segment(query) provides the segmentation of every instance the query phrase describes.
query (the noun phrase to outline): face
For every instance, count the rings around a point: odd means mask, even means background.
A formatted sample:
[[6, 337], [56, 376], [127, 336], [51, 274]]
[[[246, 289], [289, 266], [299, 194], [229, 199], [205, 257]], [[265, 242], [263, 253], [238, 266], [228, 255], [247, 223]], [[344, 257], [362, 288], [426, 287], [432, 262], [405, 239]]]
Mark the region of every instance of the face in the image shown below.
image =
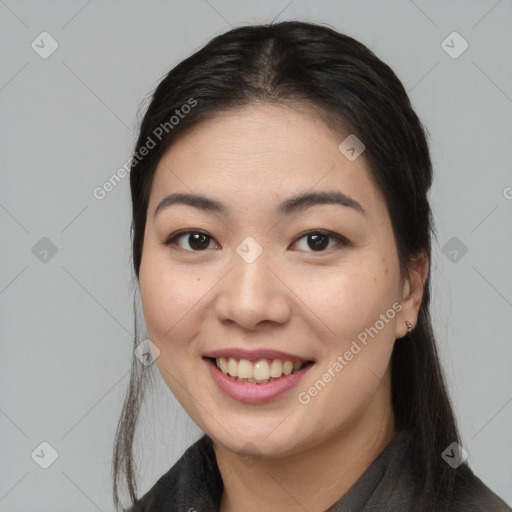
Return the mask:
[[[383, 197], [372, 181], [362, 156], [351, 161], [337, 148], [345, 136], [336, 135], [306, 108], [289, 109], [281, 106], [259, 105], [228, 111], [200, 124], [177, 141], [158, 164], [150, 196], [139, 281], [148, 337], [161, 351], [155, 362], [165, 382], [195, 423], [218, 443], [237, 453], [248, 443], [257, 446], [260, 453], [276, 455], [296, 453], [355, 427], [367, 418], [383, 415], [383, 402], [389, 406], [389, 362], [395, 339], [406, 335], [405, 319], [400, 304], [404, 290], [392, 228]], [[171, 193], [208, 197], [210, 203], [170, 201], [155, 214], [158, 205]], [[327, 202], [313, 198], [294, 201], [300, 195], [325, 193], [342, 200]]]

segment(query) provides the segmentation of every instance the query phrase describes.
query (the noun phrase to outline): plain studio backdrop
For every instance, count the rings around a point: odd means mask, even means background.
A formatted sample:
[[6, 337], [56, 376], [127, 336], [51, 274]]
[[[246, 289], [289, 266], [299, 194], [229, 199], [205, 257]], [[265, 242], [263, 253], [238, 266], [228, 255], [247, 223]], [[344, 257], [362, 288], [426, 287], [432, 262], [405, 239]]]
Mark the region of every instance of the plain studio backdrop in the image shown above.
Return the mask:
[[[0, 1], [0, 85], [1, 153], [0, 224], [2, 231], [0, 302], [2, 317], [0, 429], [1, 435], [0, 512], [40, 510], [87, 512], [112, 510], [111, 465], [113, 438], [129, 376], [133, 337], [129, 227], [131, 210], [128, 175], [100, 199], [94, 192], [128, 161], [138, 130], [138, 108], [168, 70], [216, 35], [241, 24], [296, 20], [324, 23], [363, 42], [396, 72], [410, 95], [414, 108], [429, 130], [436, 178], [430, 196], [438, 233], [433, 255], [433, 310], [434, 324], [463, 440], [473, 471], [494, 491], [512, 504], [512, 343], [512, 66], [512, 1], [339, 1], [269, 0], [254, 2], [229, 0], [160, 1]], [[139, 432], [140, 493], [147, 491], [201, 433], [173, 398], [157, 372], [157, 386], [146, 404]]]

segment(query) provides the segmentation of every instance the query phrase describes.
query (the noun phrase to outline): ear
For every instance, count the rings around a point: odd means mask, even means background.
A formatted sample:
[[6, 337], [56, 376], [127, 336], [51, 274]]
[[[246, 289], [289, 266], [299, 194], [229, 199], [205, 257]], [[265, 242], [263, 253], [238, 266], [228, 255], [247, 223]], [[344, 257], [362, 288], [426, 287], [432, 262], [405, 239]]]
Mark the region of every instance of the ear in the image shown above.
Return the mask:
[[425, 251], [423, 251], [411, 259], [409, 272], [403, 281], [402, 298], [401, 302], [402, 308], [397, 317], [397, 321], [395, 327], [395, 339], [403, 338], [408, 332], [407, 321], [411, 323], [413, 330], [417, 323], [418, 313], [423, 298], [424, 290], [430, 262], [428, 256]]

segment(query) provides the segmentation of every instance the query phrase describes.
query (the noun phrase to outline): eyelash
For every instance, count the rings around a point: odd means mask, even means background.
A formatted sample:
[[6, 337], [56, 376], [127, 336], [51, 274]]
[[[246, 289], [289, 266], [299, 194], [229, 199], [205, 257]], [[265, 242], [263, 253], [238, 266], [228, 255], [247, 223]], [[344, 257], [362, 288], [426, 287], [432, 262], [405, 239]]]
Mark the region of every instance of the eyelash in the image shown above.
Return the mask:
[[[316, 234], [325, 236], [335, 240], [338, 244], [338, 249], [342, 247], [349, 246], [350, 242], [345, 238], [333, 232], [319, 229], [320, 230], [313, 230], [303, 233], [295, 239], [293, 243], [295, 243], [303, 238], [307, 237], [309, 235]], [[211, 239], [209, 240], [215, 240], [207, 233], [200, 230], [188, 230], [175, 233], [169, 236], [162, 244], [169, 247], [176, 244], [179, 238], [185, 235], [196, 234], [201, 234]], [[200, 250], [194, 250], [184, 249], [178, 246], [180, 248], [188, 252], [204, 252], [208, 249]], [[318, 251], [305, 251], [303, 252], [320, 253], [324, 253], [329, 251], [329, 249]]]

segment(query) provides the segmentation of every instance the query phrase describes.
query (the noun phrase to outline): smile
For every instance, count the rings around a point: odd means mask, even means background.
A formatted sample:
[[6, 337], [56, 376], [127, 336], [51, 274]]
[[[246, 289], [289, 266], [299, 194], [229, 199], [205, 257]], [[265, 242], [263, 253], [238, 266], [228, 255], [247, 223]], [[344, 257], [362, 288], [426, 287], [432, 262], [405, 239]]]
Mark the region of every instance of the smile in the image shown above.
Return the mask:
[[275, 399], [296, 386], [314, 364], [314, 361], [305, 361], [282, 359], [259, 358], [254, 360], [224, 356], [222, 357], [202, 357], [216, 386], [227, 396], [237, 401], [249, 404], [262, 404]]

